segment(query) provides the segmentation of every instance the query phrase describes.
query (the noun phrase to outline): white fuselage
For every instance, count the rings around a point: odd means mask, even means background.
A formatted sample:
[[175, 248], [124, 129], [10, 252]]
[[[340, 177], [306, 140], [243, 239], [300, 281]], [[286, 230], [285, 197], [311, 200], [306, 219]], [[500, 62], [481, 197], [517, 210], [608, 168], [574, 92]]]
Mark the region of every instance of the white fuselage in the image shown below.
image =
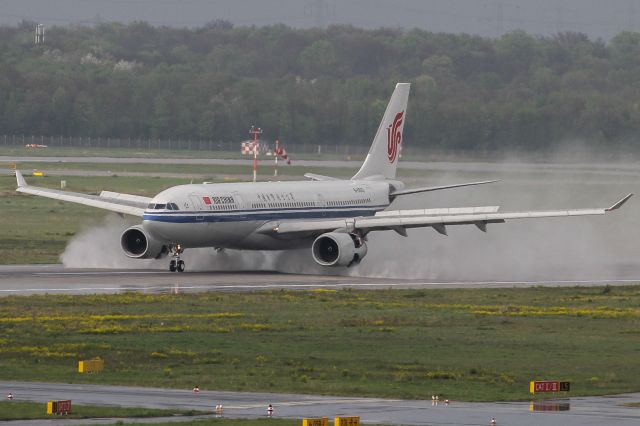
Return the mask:
[[248, 183], [196, 184], [176, 186], [162, 192], [153, 199], [144, 213], [143, 228], [156, 238], [166, 243], [179, 243], [186, 247], [213, 247], [243, 249], [275, 250], [309, 246], [313, 240], [312, 236], [301, 236], [294, 239], [281, 239], [255, 231], [267, 223], [280, 220], [344, 218], [373, 215], [378, 211], [384, 210], [389, 204], [389, 183], [384, 181], [349, 180], [270, 182]]

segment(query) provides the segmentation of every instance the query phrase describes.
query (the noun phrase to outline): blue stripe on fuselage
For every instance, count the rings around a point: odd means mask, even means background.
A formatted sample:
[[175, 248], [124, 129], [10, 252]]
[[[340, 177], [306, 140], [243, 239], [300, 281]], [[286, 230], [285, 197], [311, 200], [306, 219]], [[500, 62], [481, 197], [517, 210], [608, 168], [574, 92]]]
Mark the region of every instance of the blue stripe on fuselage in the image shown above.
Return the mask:
[[145, 212], [142, 220], [159, 222], [180, 223], [224, 222], [253, 221], [287, 219], [320, 219], [365, 216], [372, 216], [377, 212], [382, 210], [387, 206], [371, 206], [367, 208], [353, 208], [336, 210], [335, 208], [318, 208], [311, 210], [294, 210], [290, 209], [276, 210], [272, 209], [266, 210], [209, 211], [193, 212], [155, 212], [153, 213]]

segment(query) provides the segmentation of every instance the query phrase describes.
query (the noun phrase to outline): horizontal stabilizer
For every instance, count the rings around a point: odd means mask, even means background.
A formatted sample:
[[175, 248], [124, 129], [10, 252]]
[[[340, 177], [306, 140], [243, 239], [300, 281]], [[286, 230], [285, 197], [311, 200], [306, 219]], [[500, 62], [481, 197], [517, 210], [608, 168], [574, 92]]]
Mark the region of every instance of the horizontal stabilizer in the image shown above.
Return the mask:
[[337, 178], [311, 173], [305, 173], [304, 176], [305, 178], [316, 181], [331, 181], [340, 180]]
[[423, 192], [427, 192], [461, 187], [479, 185], [493, 183], [498, 182], [498, 180], [492, 180], [486, 181], [473, 182], [457, 184], [438, 186], [425, 187], [405, 189], [390, 192], [390, 197], [398, 197], [396, 196], [411, 194]]

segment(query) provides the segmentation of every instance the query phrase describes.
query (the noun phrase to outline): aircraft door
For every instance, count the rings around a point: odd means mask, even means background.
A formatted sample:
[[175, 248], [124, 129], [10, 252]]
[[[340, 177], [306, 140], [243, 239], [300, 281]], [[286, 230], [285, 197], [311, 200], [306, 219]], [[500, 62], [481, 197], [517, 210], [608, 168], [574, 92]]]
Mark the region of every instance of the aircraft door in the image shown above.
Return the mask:
[[[327, 206], [326, 201], [322, 194], [317, 194], [316, 199], [317, 206], [323, 208]], [[322, 210], [321, 211], [321, 216], [324, 217], [325, 217], [327, 213], [325, 209], [324, 209]]]
[[202, 213], [203, 208], [202, 199], [198, 194], [194, 193], [189, 195], [189, 199], [191, 204], [191, 208], [195, 213], [196, 211], [196, 221], [204, 221], [204, 216]]
[[246, 209], [245, 203], [243, 198], [242, 197], [239, 192], [234, 192], [230, 195], [232, 195], [236, 204], [238, 209], [242, 210]]
[[[233, 198], [238, 210], [243, 211], [247, 209], [247, 207], [244, 200], [240, 194], [239, 192], [234, 192], [231, 194]], [[247, 213], [242, 214], [237, 217], [241, 218], [245, 218], [246, 214]]]

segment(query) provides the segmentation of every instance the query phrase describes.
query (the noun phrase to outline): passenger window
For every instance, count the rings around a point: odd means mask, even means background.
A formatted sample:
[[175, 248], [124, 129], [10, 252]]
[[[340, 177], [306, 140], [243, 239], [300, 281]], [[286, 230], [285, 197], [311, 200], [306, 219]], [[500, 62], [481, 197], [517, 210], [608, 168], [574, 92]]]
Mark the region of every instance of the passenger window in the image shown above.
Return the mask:
[[155, 207], [155, 209], [160, 210], [160, 209], [164, 209], [166, 208], [166, 204], [156, 204]]
[[154, 203], [150, 203], [149, 205], [148, 203], [147, 209], [154, 209], [155, 204]]

